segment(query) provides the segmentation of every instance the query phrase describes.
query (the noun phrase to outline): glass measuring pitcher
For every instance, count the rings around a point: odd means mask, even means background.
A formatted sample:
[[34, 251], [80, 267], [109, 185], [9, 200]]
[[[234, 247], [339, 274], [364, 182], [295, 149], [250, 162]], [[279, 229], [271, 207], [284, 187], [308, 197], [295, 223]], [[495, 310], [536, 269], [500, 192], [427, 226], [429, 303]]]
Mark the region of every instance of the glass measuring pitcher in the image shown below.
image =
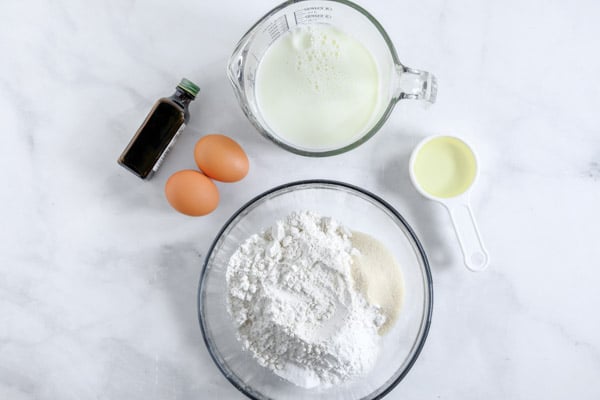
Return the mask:
[[[345, 0], [292, 0], [279, 5], [264, 16], [245, 34], [236, 47], [229, 61], [227, 72], [242, 110], [250, 121], [261, 134], [288, 151], [307, 156], [327, 156], [339, 154], [350, 150], [362, 144], [376, 133], [386, 121], [397, 102], [401, 99], [412, 99], [423, 100], [431, 103], [435, 102], [437, 87], [435, 77], [430, 73], [404, 66], [399, 60], [395, 49], [388, 35], [376, 19], [360, 6]], [[378, 93], [377, 105], [368, 121], [357, 134], [335, 143], [328, 143], [324, 145], [299, 143], [273, 128], [266, 122], [257, 93], [257, 72], [266, 53], [273, 44], [285, 34], [298, 28], [324, 24], [329, 25], [356, 39], [371, 53], [378, 71]], [[282, 92], [279, 96], [293, 96], [293, 93]], [[298, 112], [290, 108], [289, 113]], [[343, 82], [350, 85], [354, 82]]]

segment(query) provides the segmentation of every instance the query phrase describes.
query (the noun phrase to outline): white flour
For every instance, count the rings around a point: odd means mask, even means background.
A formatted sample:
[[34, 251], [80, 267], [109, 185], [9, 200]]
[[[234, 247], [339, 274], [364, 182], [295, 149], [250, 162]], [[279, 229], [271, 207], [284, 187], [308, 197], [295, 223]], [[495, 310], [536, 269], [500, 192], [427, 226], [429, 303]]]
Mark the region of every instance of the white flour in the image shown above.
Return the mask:
[[333, 219], [321, 217], [311, 211], [292, 214], [265, 231], [248, 238], [232, 256], [227, 268], [228, 298], [228, 309], [235, 321], [239, 338], [244, 348], [251, 351], [258, 362], [293, 383], [303, 387], [330, 386], [369, 372], [378, 356], [380, 338], [377, 331], [386, 320], [379, 309], [369, 304], [363, 295], [355, 289], [351, 269], [353, 250], [349, 231]]

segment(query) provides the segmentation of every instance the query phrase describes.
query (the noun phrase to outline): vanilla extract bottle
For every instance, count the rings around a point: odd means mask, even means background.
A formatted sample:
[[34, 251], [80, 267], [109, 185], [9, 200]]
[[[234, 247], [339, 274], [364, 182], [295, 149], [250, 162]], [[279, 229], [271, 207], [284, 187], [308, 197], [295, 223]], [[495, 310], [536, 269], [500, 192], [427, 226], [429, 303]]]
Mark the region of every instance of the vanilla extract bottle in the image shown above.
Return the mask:
[[174, 94], [170, 97], [162, 98], [157, 101], [144, 121], [119, 158], [118, 163], [142, 179], [148, 179], [157, 171], [169, 150], [190, 119], [188, 107], [200, 91], [199, 87], [184, 77], [177, 86]]

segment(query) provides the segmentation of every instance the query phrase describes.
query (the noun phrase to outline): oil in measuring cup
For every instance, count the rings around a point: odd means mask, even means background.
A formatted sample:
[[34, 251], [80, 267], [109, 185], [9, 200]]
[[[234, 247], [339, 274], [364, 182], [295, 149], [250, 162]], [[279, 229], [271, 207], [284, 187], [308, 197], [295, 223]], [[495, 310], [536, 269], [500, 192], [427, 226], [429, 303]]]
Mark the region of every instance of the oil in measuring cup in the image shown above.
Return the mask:
[[443, 136], [429, 142], [418, 151], [413, 167], [416, 180], [421, 188], [432, 196], [440, 198], [451, 198], [459, 195], [467, 191], [477, 176], [477, 164], [473, 153], [463, 141], [457, 138], [447, 136]]
[[409, 169], [411, 180], [416, 189], [425, 197], [439, 202], [445, 206], [449, 213], [463, 254], [465, 266], [472, 271], [481, 271], [486, 268], [489, 263], [489, 256], [483, 242], [470, 205], [469, 193], [478, 176], [478, 163], [476, 155], [472, 147], [459, 138], [451, 136], [434, 136], [425, 139], [416, 147], [411, 156]]

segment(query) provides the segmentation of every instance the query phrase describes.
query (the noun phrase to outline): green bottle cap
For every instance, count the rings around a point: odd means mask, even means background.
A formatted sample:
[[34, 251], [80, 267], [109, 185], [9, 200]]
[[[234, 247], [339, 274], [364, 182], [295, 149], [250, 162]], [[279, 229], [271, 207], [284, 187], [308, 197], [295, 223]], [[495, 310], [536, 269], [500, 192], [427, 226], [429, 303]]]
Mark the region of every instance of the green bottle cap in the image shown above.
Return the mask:
[[178, 85], [178, 87], [182, 89], [190, 94], [195, 97], [196, 97], [199, 92], [200, 92], [200, 88], [195, 84], [189, 80], [185, 78], [184, 77]]

